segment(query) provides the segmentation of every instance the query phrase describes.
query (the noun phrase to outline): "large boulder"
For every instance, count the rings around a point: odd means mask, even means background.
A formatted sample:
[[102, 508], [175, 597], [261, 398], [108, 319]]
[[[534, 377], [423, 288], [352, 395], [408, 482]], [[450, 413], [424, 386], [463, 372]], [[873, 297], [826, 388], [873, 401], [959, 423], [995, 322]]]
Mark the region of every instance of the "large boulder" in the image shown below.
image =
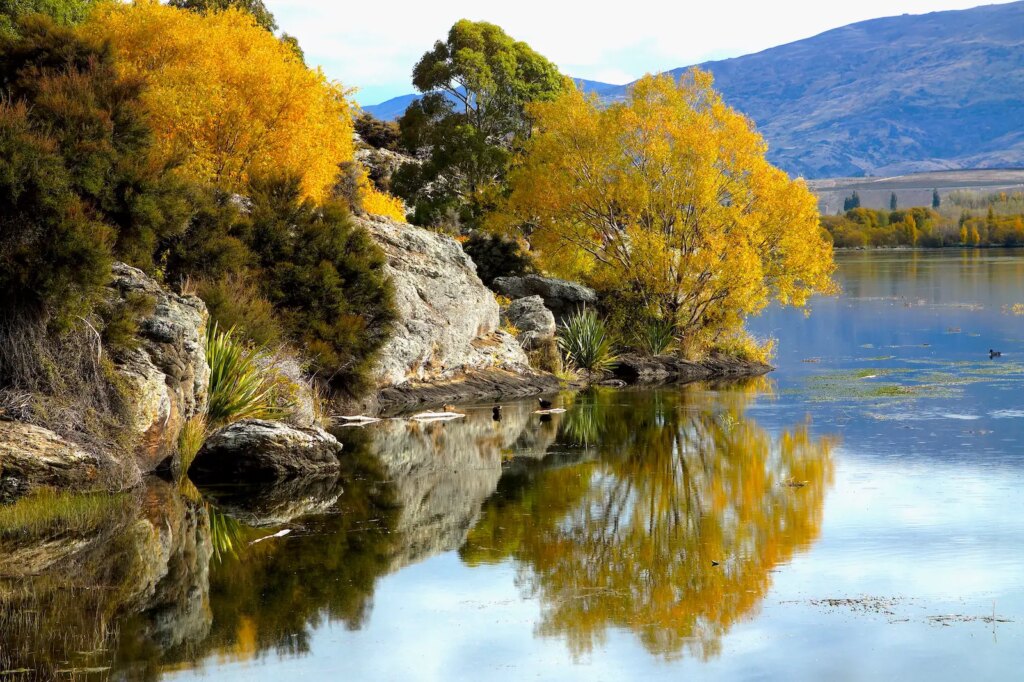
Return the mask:
[[526, 351], [540, 347], [554, 338], [556, 331], [556, 322], [553, 314], [544, 304], [543, 298], [535, 295], [517, 299], [507, 306], [502, 314], [502, 318], [517, 329], [517, 339]]
[[495, 368], [517, 373], [530, 372], [528, 360], [516, 341], [509, 335], [499, 332], [499, 307], [492, 292], [483, 285], [476, 273], [475, 265], [452, 237], [378, 216], [364, 216], [356, 218], [370, 233], [386, 254], [388, 274], [394, 283], [398, 316], [391, 338], [380, 352], [374, 371], [378, 389], [418, 382], [437, 382]]
[[213, 483], [247, 481], [274, 481], [302, 477], [337, 477], [340, 472], [339, 455], [343, 447], [334, 437], [319, 427], [294, 427], [284, 423], [254, 419], [249, 419], [236, 422], [220, 430], [208, 438], [189, 469], [189, 477], [197, 483]]
[[594, 290], [578, 283], [532, 274], [522, 276], [497, 277], [491, 285], [495, 290], [513, 300], [533, 296], [539, 296], [547, 308], [552, 311], [556, 319], [560, 322], [585, 306], [591, 306], [597, 303], [598, 297]]
[[127, 488], [137, 484], [141, 478], [135, 465], [126, 465], [106, 456], [88, 452], [45, 428], [21, 422], [0, 421], [0, 503], [19, 497], [41, 487], [64, 489], [86, 492]]
[[160, 285], [141, 271], [122, 263], [115, 263], [108, 297], [113, 305], [134, 297], [145, 296], [153, 301], [152, 312], [139, 321], [138, 346], [118, 359], [116, 368], [132, 392], [130, 428], [135, 436], [135, 452], [138, 465], [143, 472], [153, 471], [175, 453], [178, 434], [185, 421], [206, 408], [209, 374], [205, 353], [204, 337], [208, 314], [205, 305], [198, 297], [178, 295]]

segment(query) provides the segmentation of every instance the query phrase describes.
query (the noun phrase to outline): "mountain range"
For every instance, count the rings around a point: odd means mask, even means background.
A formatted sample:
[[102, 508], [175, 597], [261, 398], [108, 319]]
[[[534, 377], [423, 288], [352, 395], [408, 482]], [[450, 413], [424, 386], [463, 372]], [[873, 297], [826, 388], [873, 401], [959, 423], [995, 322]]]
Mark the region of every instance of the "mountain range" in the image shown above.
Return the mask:
[[[1024, 1], [968, 9], [882, 18], [856, 23], [754, 54], [696, 65], [715, 74], [715, 85], [729, 104], [751, 117], [769, 143], [769, 159], [791, 174], [812, 178], [872, 176], [956, 169], [1024, 167]], [[631, 84], [618, 85], [575, 79], [579, 86], [608, 103], [625, 97]], [[396, 119], [417, 96], [409, 94], [363, 109], [382, 119]], [[669, 72], [676, 77], [691, 67], [682, 67]]]

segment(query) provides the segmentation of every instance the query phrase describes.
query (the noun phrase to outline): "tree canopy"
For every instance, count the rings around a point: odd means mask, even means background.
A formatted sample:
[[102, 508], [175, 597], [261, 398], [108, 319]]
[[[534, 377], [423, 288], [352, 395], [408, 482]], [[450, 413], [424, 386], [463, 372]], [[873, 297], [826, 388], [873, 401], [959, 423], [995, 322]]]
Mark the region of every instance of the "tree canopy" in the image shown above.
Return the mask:
[[802, 307], [813, 293], [833, 291], [831, 246], [819, 228], [816, 200], [802, 181], [794, 181], [765, 160], [766, 145], [749, 120], [727, 107], [712, 86], [711, 75], [695, 69], [677, 82], [669, 76], [649, 76], [636, 83], [627, 101], [602, 108], [573, 88], [554, 101], [532, 104], [528, 109], [537, 124], [510, 179], [511, 195], [491, 221], [496, 228], [527, 233], [542, 266], [561, 277], [583, 279], [623, 303], [629, 314], [670, 319], [691, 349], [739, 332], [745, 316], [760, 311], [772, 300]]
[[472, 226], [495, 197], [499, 183], [503, 180], [515, 140], [527, 135], [531, 127], [525, 108], [528, 102], [550, 100], [572, 85], [559, 73], [556, 66], [522, 42], [515, 40], [494, 24], [461, 20], [451, 27], [446, 41], [437, 41], [432, 50], [424, 54], [413, 70], [413, 84], [425, 97], [411, 105], [400, 121], [404, 146], [428, 155], [424, 164], [410, 164], [401, 170], [395, 184], [403, 198], [415, 205], [417, 222], [434, 223], [444, 219]]
[[143, 95], [164, 157], [183, 159], [183, 170], [191, 179], [215, 183], [223, 188], [242, 192], [251, 179], [279, 173], [300, 177], [304, 195], [319, 201], [327, 196], [334, 185], [340, 164], [353, 157], [351, 113], [346, 90], [317, 70], [307, 69], [291, 48], [260, 27], [249, 12], [233, 8], [202, 15], [150, 1], [125, 5], [114, 3], [98, 8], [84, 28], [89, 34], [110, 41], [118, 55], [122, 72], [130, 77], [145, 77], [148, 85]]
[[169, 0], [168, 4], [175, 7], [201, 13], [223, 11], [229, 9], [236, 9], [244, 11], [251, 15], [259, 26], [272, 33], [277, 30], [278, 26], [273, 15], [262, 0]]
[[15, 36], [18, 32], [18, 19], [33, 14], [43, 14], [51, 18], [56, 24], [67, 26], [77, 24], [85, 19], [95, 0], [0, 0], [0, 36]]

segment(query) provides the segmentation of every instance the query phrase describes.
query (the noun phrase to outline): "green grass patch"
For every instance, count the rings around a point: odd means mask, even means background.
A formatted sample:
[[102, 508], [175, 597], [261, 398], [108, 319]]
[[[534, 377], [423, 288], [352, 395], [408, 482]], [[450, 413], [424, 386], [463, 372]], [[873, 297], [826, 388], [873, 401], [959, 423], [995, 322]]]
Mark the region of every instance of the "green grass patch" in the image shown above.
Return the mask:
[[0, 539], [26, 535], [60, 534], [85, 532], [95, 528], [114, 515], [124, 513], [132, 501], [131, 495], [123, 494], [79, 494], [42, 489], [9, 505], [0, 506]]

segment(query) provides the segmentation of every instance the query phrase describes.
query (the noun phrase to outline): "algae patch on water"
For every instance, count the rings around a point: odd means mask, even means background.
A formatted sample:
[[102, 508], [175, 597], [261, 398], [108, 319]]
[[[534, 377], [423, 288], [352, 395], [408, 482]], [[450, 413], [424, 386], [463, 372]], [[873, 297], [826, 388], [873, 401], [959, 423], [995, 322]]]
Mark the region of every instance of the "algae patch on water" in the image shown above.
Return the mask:
[[[924, 398], [946, 398], [956, 396], [959, 390], [958, 386], [963, 383], [957, 375], [934, 372], [922, 375], [910, 368], [865, 368], [819, 375], [808, 378], [806, 395], [811, 402], [860, 401], [865, 402], [900, 400]], [[905, 381], [897, 382], [892, 380], [896, 376], [903, 377]]]

